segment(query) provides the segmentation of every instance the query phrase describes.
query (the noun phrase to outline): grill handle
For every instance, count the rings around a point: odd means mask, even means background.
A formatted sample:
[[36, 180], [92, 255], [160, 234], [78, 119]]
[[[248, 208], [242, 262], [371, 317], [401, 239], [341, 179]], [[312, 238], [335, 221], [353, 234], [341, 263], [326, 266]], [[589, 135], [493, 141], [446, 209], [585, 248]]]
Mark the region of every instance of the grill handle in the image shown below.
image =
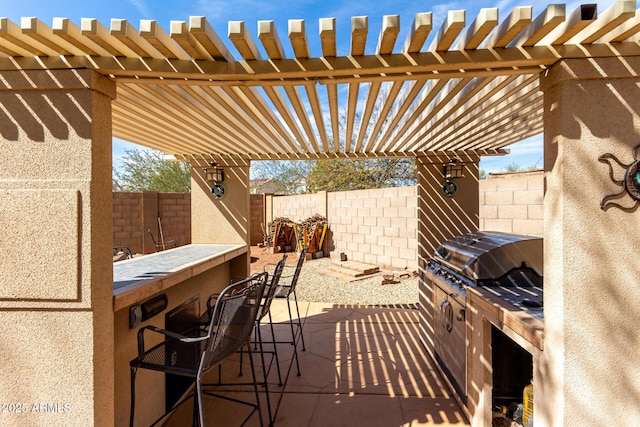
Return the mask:
[[440, 318], [442, 326], [446, 329], [447, 332], [451, 332], [453, 328], [453, 307], [451, 303], [447, 300], [443, 300], [440, 305]]

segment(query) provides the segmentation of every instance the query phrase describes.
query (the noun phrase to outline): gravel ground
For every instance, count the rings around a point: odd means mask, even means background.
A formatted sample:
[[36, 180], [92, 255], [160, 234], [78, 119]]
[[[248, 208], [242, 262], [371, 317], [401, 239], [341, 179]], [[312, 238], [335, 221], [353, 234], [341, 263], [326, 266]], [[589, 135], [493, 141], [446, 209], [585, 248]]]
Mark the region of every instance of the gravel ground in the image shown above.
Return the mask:
[[[399, 283], [388, 284], [382, 285], [382, 275], [377, 275], [364, 279], [347, 282], [341, 279], [326, 274], [327, 267], [333, 263], [328, 257], [314, 260], [306, 260], [303, 265], [297, 288], [298, 301], [331, 303], [340, 304], [384, 305], [418, 304], [418, 277], [396, 278]], [[277, 262], [283, 256], [279, 254], [267, 255], [264, 250], [258, 248], [252, 249], [252, 256], [255, 260], [252, 264], [252, 271], [261, 271], [264, 264]], [[297, 258], [296, 254], [289, 254], [287, 265], [296, 264]], [[288, 272], [293, 270], [287, 268]]]

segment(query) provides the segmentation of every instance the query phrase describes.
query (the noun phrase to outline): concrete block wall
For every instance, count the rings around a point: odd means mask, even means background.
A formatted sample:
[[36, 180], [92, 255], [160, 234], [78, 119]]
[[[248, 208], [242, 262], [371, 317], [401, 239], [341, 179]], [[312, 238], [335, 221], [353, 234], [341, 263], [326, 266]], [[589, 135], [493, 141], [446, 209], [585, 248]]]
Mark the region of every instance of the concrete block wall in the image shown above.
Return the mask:
[[144, 236], [141, 224], [143, 216], [142, 207], [142, 193], [126, 192], [113, 192], [113, 246], [126, 246], [130, 248], [133, 253], [143, 253], [143, 243]]
[[[417, 268], [417, 187], [396, 187], [392, 188], [287, 196], [251, 195], [251, 222], [250, 241], [253, 246], [261, 242], [263, 234], [260, 224], [265, 224], [277, 217], [285, 217], [297, 222], [318, 214], [328, 218], [329, 226], [324, 248], [327, 253], [332, 250], [344, 251], [349, 259], [397, 269]], [[543, 236], [543, 207], [544, 175], [542, 170], [516, 173], [494, 174], [479, 182], [479, 224], [481, 230], [491, 230]], [[191, 243], [191, 194], [160, 193], [154, 194], [147, 193], [113, 193], [114, 245], [128, 246], [136, 253], [153, 252], [153, 248], [143, 242], [147, 237], [147, 228], [151, 227], [157, 237], [157, 209], [161, 216], [165, 240], [177, 239], [180, 246]], [[157, 207], [149, 200], [153, 200], [157, 196]]]
[[160, 214], [165, 241], [176, 240], [179, 246], [191, 244], [191, 195], [179, 193], [131, 192], [113, 192], [113, 246], [128, 246], [135, 253], [153, 253], [154, 249], [147, 231], [150, 227], [155, 237], [158, 242], [159, 238], [157, 216]]
[[359, 261], [388, 268], [417, 270], [417, 187], [411, 186], [332, 193], [328, 193], [328, 216], [333, 246], [337, 250], [345, 252], [349, 260]]
[[[289, 196], [270, 196], [266, 197], [267, 209], [267, 222], [276, 217], [286, 217], [294, 221], [300, 221], [324, 210], [330, 226], [325, 251], [336, 250], [344, 251], [349, 259], [397, 269], [417, 268], [417, 187], [396, 187], [394, 188]], [[539, 236], [543, 236], [543, 210], [544, 176], [543, 170], [517, 173], [491, 174], [488, 179], [479, 180], [479, 230], [501, 231]]]
[[531, 235], [542, 237], [544, 232], [543, 217], [544, 171], [535, 171], [514, 173], [492, 174], [486, 179], [480, 181], [480, 229]]
[[261, 225], [266, 228], [265, 219], [264, 202], [265, 194], [250, 194], [250, 222], [251, 226], [250, 231], [250, 245], [256, 245], [263, 242], [263, 233]]
[[172, 240], [177, 240], [178, 247], [191, 243], [191, 199], [190, 194], [176, 193], [158, 193], [158, 210], [160, 215], [165, 241]]
[[273, 209], [273, 218], [268, 219], [270, 221], [274, 218], [283, 217], [287, 218], [295, 222], [304, 220], [318, 214], [327, 217], [327, 192], [320, 192], [313, 194], [306, 194], [300, 195], [271, 197]]

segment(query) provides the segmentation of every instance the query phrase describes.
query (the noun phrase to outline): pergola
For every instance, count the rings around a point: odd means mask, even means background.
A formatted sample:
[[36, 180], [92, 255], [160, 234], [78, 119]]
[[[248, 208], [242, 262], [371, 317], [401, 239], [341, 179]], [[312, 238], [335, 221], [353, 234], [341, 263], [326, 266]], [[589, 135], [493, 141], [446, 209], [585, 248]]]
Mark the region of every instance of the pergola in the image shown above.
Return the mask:
[[[601, 14], [595, 5], [584, 5], [567, 12], [564, 5], [551, 5], [534, 17], [533, 7], [517, 7], [502, 21], [496, 8], [482, 9], [471, 23], [464, 10], [451, 11], [438, 29], [431, 12], [417, 13], [404, 43], [397, 43], [401, 19], [396, 15], [384, 16], [374, 54], [367, 54], [365, 43], [369, 29], [367, 16], [352, 17], [349, 55], [338, 55], [335, 18], [320, 19], [321, 56], [311, 55], [304, 19], [288, 21], [288, 35], [295, 57], [287, 58], [273, 21], [258, 21], [257, 34], [266, 58], [244, 21], [229, 22], [226, 43], [203, 16], [192, 17], [187, 21], [172, 21], [167, 31], [154, 20], [141, 20], [138, 30], [125, 19], [112, 19], [108, 27], [95, 19], [82, 19], [79, 26], [67, 19], [56, 17], [50, 27], [36, 18], [23, 18], [20, 24], [0, 19], [0, 68], [10, 70], [90, 68], [116, 81], [118, 94], [113, 104], [113, 136], [175, 155], [214, 157], [236, 156], [246, 159], [312, 159], [338, 157], [414, 156], [421, 153], [454, 151], [474, 152], [480, 155], [500, 154], [507, 145], [543, 132], [543, 101], [538, 76], [560, 59], [631, 56], [640, 54], [637, 38], [640, 27], [634, 1], [619, 1]], [[230, 42], [241, 55], [239, 59], [231, 52]], [[433, 31], [430, 44], [424, 45]]]
[[[289, 20], [288, 35], [294, 56], [288, 58], [273, 21], [258, 21], [257, 34], [262, 50], [243, 22], [229, 22], [227, 42], [221, 38], [203, 16], [173, 22], [164, 30], [156, 21], [142, 20], [137, 30], [127, 20], [113, 19], [108, 26], [93, 19], [82, 19], [80, 26], [60, 17], [49, 26], [32, 17], [18, 23], [0, 18], [0, 222], [0, 334], [3, 338], [0, 386], [0, 403], [35, 401], [71, 403], [74, 412], [59, 415], [59, 425], [125, 424], [128, 362], [135, 352], [135, 332], [129, 326], [129, 308], [139, 294], [124, 295], [120, 309], [115, 308], [112, 244], [111, 139], [116, 137], [165, 152], [192, 165], [192, 243], [205, 245], [232, 244], [238, 255], [176, 273], [169, 296], [184, 299], [188, 292], [211, 292], [211, 281], [248, 273], [249, 167], [252, 160], [415, 157], [417, 162], [418, 264], [422, 270], [439, 241], [478, 228], [478, 163], [481, 155], [502, 155], [511, 143], [544, 133], [544, 337], [533, 352], [536, 395], [536, 426], [600, 425], [640, 419], [638, 400], [640, 354], [638, 272], [640, 95], [640, 20], [635, 1], [619, 0], [603, 12], [588, 4], [568, 12], [563, 5], [550, 5], [535, 17], [532, 7], [518, 7], [500, 20], [497, 9], [482, 9], [469, 25], [464, 11], [451, 11], [440, 27], [434, 26], [432, 13], [417, 13], [404, 43], [398, 43], [399, 16], [384, 16], [374, 55], [367, 52], [368, 17], [353, 17], [349, 55], [339, 56], [335, 19], [319, 20], [321, 55], [311, 55], [304, 20]], [[469, 397], [466, 403], [474, 427], [491, 423], [490, 323], [477, 310], [466, 313]], [[427, 348], [432, 344], [433, 303], [427, 285], [420, 291], [420, 339]], [[443, 164], [455, 158], [467, 164], [455, 198], [443, 193]], [[202, 168], [214, 161], [227, 168], [225, 198], [216, 198]], [[2, 413], [4, 425], [24, 425], [26, 418]], [[52, 424], [48, 414], [31, 414], [28, 423]], [[603, 203], [613, 197], [625, 198], [626, 208]], [[127, 343], [116, 349], [117, 336]]]

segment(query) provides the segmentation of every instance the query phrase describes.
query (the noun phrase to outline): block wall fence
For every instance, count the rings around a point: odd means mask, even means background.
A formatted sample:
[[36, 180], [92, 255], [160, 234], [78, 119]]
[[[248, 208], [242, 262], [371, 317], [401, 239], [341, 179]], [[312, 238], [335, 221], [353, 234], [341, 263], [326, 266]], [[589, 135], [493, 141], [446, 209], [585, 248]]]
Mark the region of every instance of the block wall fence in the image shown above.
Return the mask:
[[[297, 222], [318, 214], [327, 218], [329, 226], [323, 249], [327, 255], [332, 249], [344, 252], [350, 260], [365, 262], [385, 268], [417, 270], [417, 186], [378, 189], [282, 196], [256, 194], [250, 195], [251, 217], [250, 244], [255, 245], [263, 241], [263, 230], [273, 218], [284, 217]], [[150, 227], [158, 240], [158, 213], [161, 219], [165, 240], [177, 240], [179, 245], [191, 244], [191, 203], [190, 194], [144, 192], [140, 193], [119, 193], [113, 193], [114, 245], [129, 246], [134, 253], [152, 253], [154, 249], [147, 231]], [[544, 180], [543, 170], [526, 172], [494, 174], [479, 182], [479, 230], [493, 230], [539, 236], [543, 236], [543, 202]]]
[[[318, 214], [325, 216], [329, 224], [329, 230], [323, 250], [327, 253], [333, 250], [343, 251], [349, 260], [365, 262], [387, 268], [417, 270], [417, 186], [329, 193], [323, 192], [311, 195], [279, 196], [266, 196], [266, 202], [271, 204], [272, 216], [266, 222], [278, 217], [285, 217], [297, 222]], [[479, 226], [480, 230], [491, 230], [539, 236], [543, 236], [543, 171], [537, 170], [528, 172], [493, 174], [479, 182]]]
[[160, 223], [165, 241], [176, 240], [179, 247], [191, 243], [191, 194], [175, 193], [137, 192], [113, 192], [113, 246], [127, 246], [135, 253], [147, 254], [155, 251], [151, 238], [148, 232], [150, 228], [156, 241], [160, 242]]

